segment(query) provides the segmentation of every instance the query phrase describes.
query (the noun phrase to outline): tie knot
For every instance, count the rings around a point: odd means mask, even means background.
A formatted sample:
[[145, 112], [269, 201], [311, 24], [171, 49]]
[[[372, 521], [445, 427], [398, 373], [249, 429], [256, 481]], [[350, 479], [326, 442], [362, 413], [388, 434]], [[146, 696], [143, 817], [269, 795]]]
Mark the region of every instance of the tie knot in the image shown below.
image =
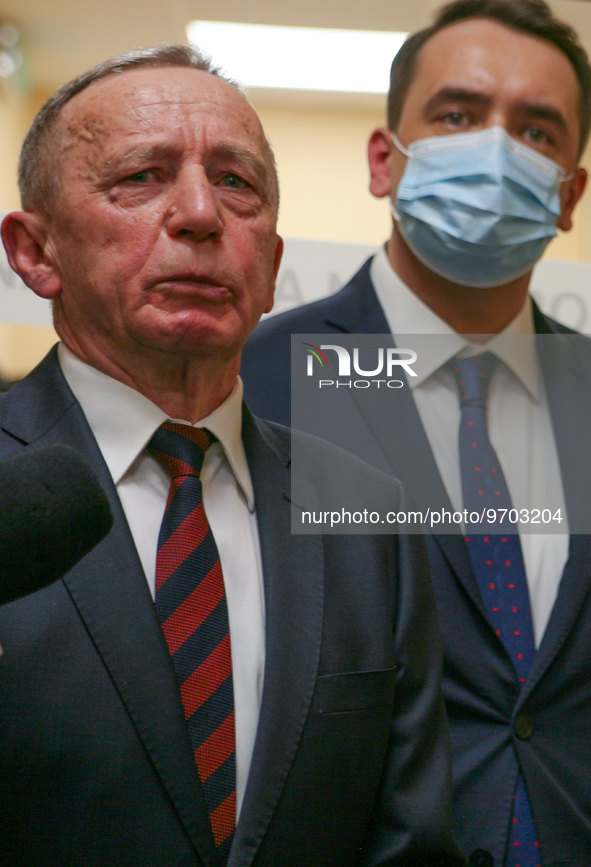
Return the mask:
[[459, 390], [461, 407], [472, 406], [478, 406], [485, 407], [491, 378], [497, 363], [496, 357], [491, 352], [486, 352], [480, 355], [462, 359], [457, 357], [452, 360], [451, 366], [457, 381]]
[[216, 441], [216, 437], [207, 430], [173, 422], [165, 422], [154, 434], [147, 447], [154, 457], [172, 479], [181, 476], [199, 476], [201, 471], [205, 453], [211, 444]]

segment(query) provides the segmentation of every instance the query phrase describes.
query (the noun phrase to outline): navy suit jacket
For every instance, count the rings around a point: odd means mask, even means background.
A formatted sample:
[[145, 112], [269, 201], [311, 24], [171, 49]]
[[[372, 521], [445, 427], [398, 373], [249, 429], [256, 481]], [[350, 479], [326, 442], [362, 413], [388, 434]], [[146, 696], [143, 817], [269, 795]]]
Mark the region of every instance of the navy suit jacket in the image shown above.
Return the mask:
[[[444, 654], [444, 692], [451, 729], [454, 764], [454, 829], [465, 854], [484, 867], [502, 865], [509, 828], [511, 801], [519, 762], [527, 784], [537, 826], [543, 867], [587, 867], [591, 862], [591, 764], [591, 541], [588, 535], [572, 535], [569, 558], [562, 577], [558, 597], [526, 684], [521, 688], [509, 656], [488, 622], [463, 540], [458, 536], [434, 534], [428, 538], [430, 565], [443, 634]], [[368, 261], [346, 286], [335, 295], [261, 322], [244, 350], [242, 371], [247, 399], [258, 416], [289, 423], [290, 334], [389, 333], [389, 328], [372, 286]], [[549, 342], [539, 341], [540, 363], [549, 400], [571, 527], [591, 527], [588, 515], [581, 521], [581, 512], [590, 506], [591, 342], [545, 317], [535, 308], [536, 332], [556, 335]], [[382, 406], [364, 416], [371, 445], [394, 475], [401, 479], [419, 505], [426, 507], [436, 497], [447, 509], [451, 507], [409, 388], [397, 392], [399, 412], [385, 417]], [[332, 419], [331, 433], [340, 432]]]
[[[449, 775], [446, 728], [438, 682], [439, 640], [424, 548], [416, 540], [383, 536], [334, 537], [290, 535], [289, 434], [254, 420], [245, 407], [244, 442], [255, 491], [264, 577], [266, 616], [266, 665], [260, 722], [243, 806], [229, 867], [346, 867], [350, 865], [456, 865], [458, 861], [449, 826]], [[0, 401], [0, 456], [58, 443], [74, 445], [90, 464], [108, 494], [115, 522], [108, 536], [62, 579], [49, 588], [0, 608], [0, 844], [0, 863], [21, 867], [219, 867], [170, 658], [132, 538], [111, 479], [82, 411], [66, 384], [53, 351], [40, 366]], [[324, 443], [310, 449], [310, 489], [322, 475]], [[388, 503], [402, 497], [398, 483], [374, 475]], [[353, 484], [366, 478], [366, 468], [349, 472]]]

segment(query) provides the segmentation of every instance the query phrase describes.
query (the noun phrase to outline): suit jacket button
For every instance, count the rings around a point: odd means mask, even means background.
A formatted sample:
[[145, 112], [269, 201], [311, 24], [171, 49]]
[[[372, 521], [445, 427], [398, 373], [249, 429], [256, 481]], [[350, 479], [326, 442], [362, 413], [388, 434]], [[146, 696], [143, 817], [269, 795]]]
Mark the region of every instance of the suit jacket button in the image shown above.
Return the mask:
[[516, 718], [513, 726], [515, 734], [522, 740], [526, 740], [533, 734], [533, 723], [531, 717], [524, 713], [519, 713]]
[[468, 861], [470, 867], [494, 867], [494, 863], [492, 855], [488, 850], [480, 849], [476, 849], [470, 854]]

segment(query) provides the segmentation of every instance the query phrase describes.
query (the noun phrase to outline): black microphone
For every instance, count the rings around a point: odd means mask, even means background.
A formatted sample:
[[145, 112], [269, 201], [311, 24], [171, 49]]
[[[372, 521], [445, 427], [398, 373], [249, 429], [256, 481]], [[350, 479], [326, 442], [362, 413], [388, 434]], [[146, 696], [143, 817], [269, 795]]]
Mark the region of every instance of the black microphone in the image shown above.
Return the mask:
[[88, 465], [73, 448], [57, 445], [8, 458], [0, 462], [0, 604], [12, 601], [47, 586], [65, 574], [109, 532], [113, 519], [106, 496]]

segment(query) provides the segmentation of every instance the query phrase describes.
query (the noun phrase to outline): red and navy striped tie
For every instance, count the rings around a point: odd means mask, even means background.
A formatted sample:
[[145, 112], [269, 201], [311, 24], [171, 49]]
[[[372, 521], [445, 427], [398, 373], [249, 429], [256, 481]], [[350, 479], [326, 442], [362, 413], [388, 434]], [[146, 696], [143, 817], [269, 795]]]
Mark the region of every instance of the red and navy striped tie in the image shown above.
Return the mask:
[[171, 486], [159, 536], [156, 569], [156, 610], [164, 632], [178, 680], [187, 724], [218, 853], [223, 862], [227, 862], [235, 827], [236, 802], [235, 781], [235, 740], [232, 674], [228, 613], [219, 553], [203, 506], [200, 473], [206, 451], [215, 438], [209, 431], [167, 421], [153, 436], [147, 447], [171, 478]]

